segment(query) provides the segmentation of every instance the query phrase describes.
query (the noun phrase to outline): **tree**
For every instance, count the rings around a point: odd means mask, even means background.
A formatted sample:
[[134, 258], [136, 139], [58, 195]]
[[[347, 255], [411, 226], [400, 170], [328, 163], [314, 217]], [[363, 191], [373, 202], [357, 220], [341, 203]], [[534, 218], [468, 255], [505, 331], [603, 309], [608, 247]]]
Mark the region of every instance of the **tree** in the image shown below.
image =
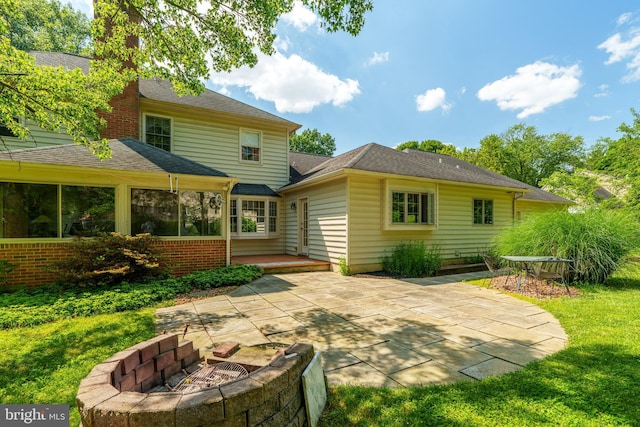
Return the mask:
[[399, 145], [395, 148], [399, 151], [406, 149], [410, 149], [436, 153], [449, 155], [456, 157], [458, 156], [458, 151], [453, 144], [444, 143], [440, 141], [432, 139], [424, 140], [419, 143], [416, 141], [408, 141]]
[[[280, 16], [292, 10], [295, 0], [259, 0], [248, 2], [211, 2], [205, 10], [201, 3], [193, 0], [96, 0], [94, 4], [95, 17], [91, 24], [95, 57], [87, 76], [77, 70], [40, 66], [26, 53], [20, 50], [7, 35], [12, 22], [19, 22], [26, 6], [31, 0], [1, 0], [0, 5], [0, 120], [18, 137], [29, 138], [29, 126], [34, 124], [48, 130], [67, 132], [77, 143], [89, 146], [102, 157], [108, 155], [107, 141], [99, 141], [99, 130], [104, 123], [97, 113], [109, 110], [108, 101], [138, 75], [144, 78], [156, 77], [171, 79], [178, 94], [200, 94], [204, 89], [203, 81], [213, 72], [229, 71], [244, 65], [256, 65], [259, 51], [268, 55], [274, 51], [275, 27]], [[345, 31], [356, 36], [364, 25], [365, 13], [373, 9], [371, 0], [301, 0], [320, 16], [323, 27], [328, 31]], [[142, 40], [141, 44], [127, 42]]]
[[91, 22], [87, 16], [81, 12], [75, 10], [69, 5], [64, 6], [57, 0], [23, 0], [16, 3], [17, 7], [13, 14], [6, 17], [8, 25], [8, 37], [12, 46], [23, 51], [44, 51], [63, 52], [81, 55], [91, 55]]
[[306, 129], [300, 134], [295, 134], [290, 137], [289, 146], [290, 150], [293, 151], [305, 153], [332, 156], [336, 149], [335, 140], [329, 133], [322, 134], [315, 128], [312, 130]]
[[490, 135], [481, 140], [480, 147], [477, 152], [476, 163], [478, 165], [534, 186], [539, 186], [542, 179], [548, 177], [556, 171], [565, 170], [570, 171], [583, 165], [584, 151], [584, 145], [583, 138], [579, 136], [575, 137], [562, 133], [556, 133], [549, 135], [539, 135], [535, 127], [521, 123], [513, 126], [501, 135]]

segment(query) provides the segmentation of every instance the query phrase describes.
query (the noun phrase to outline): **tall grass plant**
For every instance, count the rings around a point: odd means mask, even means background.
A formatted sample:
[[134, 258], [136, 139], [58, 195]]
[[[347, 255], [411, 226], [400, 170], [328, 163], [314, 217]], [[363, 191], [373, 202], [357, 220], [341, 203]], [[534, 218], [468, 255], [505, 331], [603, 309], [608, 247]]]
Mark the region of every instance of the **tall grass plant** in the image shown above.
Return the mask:
[[427, 249], [423, 241], [410, 241], [408, 242], [402, 242], [395, 247], [390, 254], [385, 254], [382, 258], [382, 262], [383, 270], [392, 274], [405, 277], [418, 277], [434, 275], [437, 269], [441, 267], [442, 263], [442, 258], [440, 253], [440, 249], [436, 244]]
[[612, 272], [616, 270], [630, 253], [634, 249], [639, 247], [640, 227], [634, 218], [621, 212], [601, 209], [591, 209], [576, 213], [566, 211], [552, 211], [531, 215], [515, 226], [504, 230], [496, 239], [496, 251], [502, 255], [549, 255], [573, 260], [572, 280], [582, 282], [603, 283]]

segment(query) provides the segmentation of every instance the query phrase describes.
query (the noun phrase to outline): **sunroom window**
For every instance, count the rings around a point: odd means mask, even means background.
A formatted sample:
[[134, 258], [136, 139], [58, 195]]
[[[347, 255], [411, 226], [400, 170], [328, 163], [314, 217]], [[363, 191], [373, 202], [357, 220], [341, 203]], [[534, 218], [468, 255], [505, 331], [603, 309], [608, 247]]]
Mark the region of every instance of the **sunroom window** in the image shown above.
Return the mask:
[[131, 234], [146, 233], [161, 236], [220, 236], [222, 232], [222, 205], [217, 201], [220, 193], [192, 191], [182, 191], [178, 193], [162, 190], [138, 189], [131, 189]]
[[2, 182], [0, 186], [0, 238], [51, 238], [75, 236], [94, 236], [99, 233], [115, 231], [115, 189], [110, 187], [73, 186], [67, 185]]
[[391, 220], [392, 224], [434, 224], [434, 193], [397, 192], [392, 192], [391, 209]]

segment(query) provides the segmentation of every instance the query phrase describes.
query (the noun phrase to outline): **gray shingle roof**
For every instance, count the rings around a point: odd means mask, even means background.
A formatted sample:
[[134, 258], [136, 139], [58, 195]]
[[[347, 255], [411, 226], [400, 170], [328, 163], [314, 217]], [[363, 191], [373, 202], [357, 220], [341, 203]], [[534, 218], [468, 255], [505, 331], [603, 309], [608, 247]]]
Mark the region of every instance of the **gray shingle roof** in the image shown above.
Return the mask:
[[112, 151], [112, 158], [101, 161], [85, 147], [73, 144], [15, 150], [8, 152], [0, 152], [0, 160], [8, 160], [37, 163], [103, 169], [169, 173], [178, 174], [219, 177], [228, 177], [225, 173], [150, 145], [130, 138], [108, 140]]
[[249, 184], [237, 183], [233, 188], [231, 194], [236, 195], [244, 195], [261, 196], [280, 197], [280, 195], [278, 194], [268, 186], [264, 184]]
[[521, 190], [530, 190], [523, 198], [527, 199], [563, 203], [570, 203], [569, 201], [511, 178], [492, 172], [469, 163], [449, 156], [416, 150], [409, 150], [399, 151], [373, 142], [333, 158], [320, 158], [291, 153], [290, 162], [299, 161], [302, 166], [293, 166], [292, 183], [301, 182], [305, 180], [325, 175], [343, 169], [353, 169], [373, 172], [424, 178], [464, 183], [469, 183]]
[[[139, 79], [139, 93], [142, 98], [198, 108], [273, 122], [285, 126], [291, 131], [298, 129], [300, 125], [262, 110], [207, 89], [200, 96], [177, 96], [170, 82], [166, 80], [155, 79], [151, 80]], [[52, 66], [63, 66], [68, 69], [81, 68], [86, 74], [89, 69], [89, 58], [70, 54], [53, 52], [30, 52], [36, 59], [37, 65]]]

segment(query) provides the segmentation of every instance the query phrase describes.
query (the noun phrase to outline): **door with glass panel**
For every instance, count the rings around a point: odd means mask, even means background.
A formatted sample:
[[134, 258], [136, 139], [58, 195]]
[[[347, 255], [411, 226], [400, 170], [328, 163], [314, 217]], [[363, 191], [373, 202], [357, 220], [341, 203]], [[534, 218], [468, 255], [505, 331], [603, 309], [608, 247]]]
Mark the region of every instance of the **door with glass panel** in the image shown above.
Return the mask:
[[307, 198], [303, 198], [298, 200], [298, 224], [299, 228], [298, 237], [298, 254], [307, 256], [309, 253], [309, 204]]

